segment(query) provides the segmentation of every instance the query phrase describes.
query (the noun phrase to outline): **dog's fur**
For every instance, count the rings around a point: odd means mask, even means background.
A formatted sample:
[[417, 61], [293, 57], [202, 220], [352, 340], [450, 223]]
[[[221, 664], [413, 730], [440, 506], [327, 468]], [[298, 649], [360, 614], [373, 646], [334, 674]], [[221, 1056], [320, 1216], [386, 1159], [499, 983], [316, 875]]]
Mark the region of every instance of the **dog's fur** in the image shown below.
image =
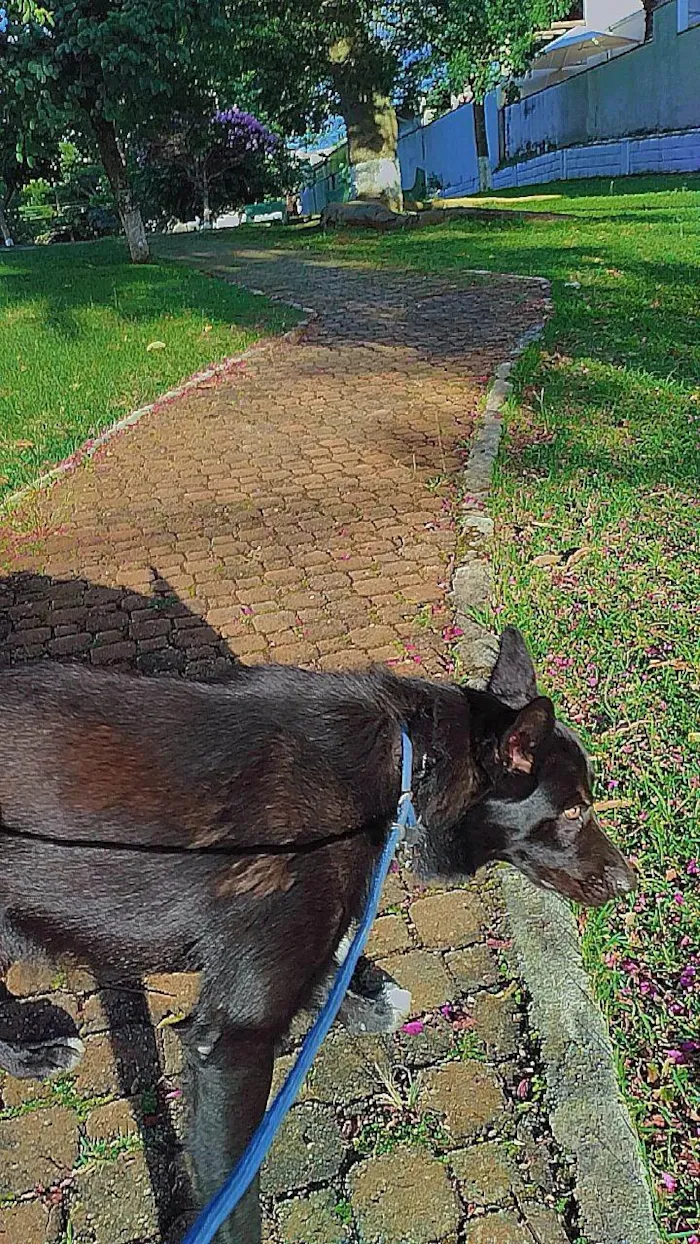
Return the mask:
[[[43, 665], [0, 673], [0, 972], [37, 947], [126, 975], [191, 969], [203, 972], [201, 1000], [182, 1030], [192, 1077], [192, 1146], [202, 1197], [211, 1196], [234, 1164], [263, 1113], [269, 1090], [276, 1042], [326, 978], [341, 941], [362, 909], [369, 878], [395, 812], [400, 786], [401, 726], [406, 725], [414, 745], [414, 799], [420, 822], [414, 853], [423, 877], [464, 878], [491, 859], [509, 860], [535, 881], [582, 902], [598, 904], [633, 887], [632, 871], [595, 822], [586, 756], [576, 738], [555, 722], [551, 701], [537, 695], [534, 672], [521, 635], [510, 627], [502, 638], [499, 660], [486, 693], [394, 676], [384, 669], [360, 674], [320, 674], [282, 667], [245, 668], [225, 685], [191, 684]], [[77, 1042], [53, 1031], [25, 1044], [12, 1031], [15, 1000], [0, 1001], [0, 1063], [13, 1074], [42, 1076], [75, 1065]], [[221, 1241], [255, 1244], [261, 1239], [255, 1188], [220, 1233]], [[280, 853], [282, 844], [304, 844], [351, 830], [356, 834], [312, 851]], [[47, 837], [125, 845], [101, 851], [45, 841]], [[129, 852], [129, 844], [152, 844], [154, 854]], [[34, 843], [14, 834], [44, 834]], [[162, 847], [183, 849], [181, 854], [156, 853]]]

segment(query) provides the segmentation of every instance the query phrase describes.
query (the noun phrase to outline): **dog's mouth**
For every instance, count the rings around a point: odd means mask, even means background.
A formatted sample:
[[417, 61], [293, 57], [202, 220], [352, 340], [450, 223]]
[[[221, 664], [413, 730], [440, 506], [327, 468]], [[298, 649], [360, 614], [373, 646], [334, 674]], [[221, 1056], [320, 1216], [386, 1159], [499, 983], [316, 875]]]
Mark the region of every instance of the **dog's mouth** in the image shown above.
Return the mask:
[[533, 869], [524, 869], [527, 875], [539, 888], [559, 894], [563, 897], [589, 907], [599, 907], [636, 889], [636, 878], [630, 866], [621, 858], [620, 863], [605, 869], [603, 873], [597, 873], [581, 878], [572, 875], [563, 870], [553, 868]]

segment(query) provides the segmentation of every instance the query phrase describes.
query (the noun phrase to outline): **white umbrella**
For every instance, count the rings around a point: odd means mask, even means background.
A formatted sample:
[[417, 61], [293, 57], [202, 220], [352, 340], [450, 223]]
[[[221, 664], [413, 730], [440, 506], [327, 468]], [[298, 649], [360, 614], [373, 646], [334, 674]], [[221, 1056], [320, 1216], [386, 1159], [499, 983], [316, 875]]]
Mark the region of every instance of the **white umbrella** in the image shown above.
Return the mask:
[[609, 32], [602, 32], [582, 26], [568, 32], [551, 42], [533, 62], [532, 69], [542, 69], [559, 70], [581, 64], [594, 57], [611, 51], [638, 46], [638, 41]]
[[541, 68], [533, 66], [526, 74], [515, 80], [519, 89], [521, 98], [551, 86], [563, 83], [580, 71], [581, 65], [569, 67], [565, 69], [557, 69], [545, 67]]

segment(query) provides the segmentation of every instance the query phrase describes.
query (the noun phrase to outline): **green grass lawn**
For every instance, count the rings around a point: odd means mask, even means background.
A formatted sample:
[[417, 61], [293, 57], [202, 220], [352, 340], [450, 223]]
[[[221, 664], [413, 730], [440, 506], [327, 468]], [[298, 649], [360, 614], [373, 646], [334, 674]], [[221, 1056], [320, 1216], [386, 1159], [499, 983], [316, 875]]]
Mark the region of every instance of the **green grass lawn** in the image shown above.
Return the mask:
[[595, 758], [599, 798], [611, 804], [601, 819], [636, 862], [642, 880], [636, 898], [580, 917], [585, 957], [615, 1040], [625, 1092], [648, 1156], [664, 1239], [692, 1240], [700, 1235], [700, 658], [698, 642], [700, 363], [700, 177], [656, 177], [601, 182], [579, 182], [500, 194], [514, 206], [577, 213], [576, 219], [468, 221], [405, 234], [274, 232], [278, 244], [363, 265], [453, 274], [469, 267], [543, 275], [552, 279], [555, 308], [541, 348], [529, 348], [516, 373], [519, 406], [512, 404], [491, 505], [497, 522], [495, 625], [511, 620], [523, 627], [559, 711], [580, 730]]
[[241, 351], [266, 332], [277, 332], [295, 323], [295, 313], [183, 267], [160, 263], [138, 268], [128, 264], [124, 245], [112, 239], [97, 243], [0, 252], [0, 497], [28, 482], [77, 448], [83, 441], [209, 363]]

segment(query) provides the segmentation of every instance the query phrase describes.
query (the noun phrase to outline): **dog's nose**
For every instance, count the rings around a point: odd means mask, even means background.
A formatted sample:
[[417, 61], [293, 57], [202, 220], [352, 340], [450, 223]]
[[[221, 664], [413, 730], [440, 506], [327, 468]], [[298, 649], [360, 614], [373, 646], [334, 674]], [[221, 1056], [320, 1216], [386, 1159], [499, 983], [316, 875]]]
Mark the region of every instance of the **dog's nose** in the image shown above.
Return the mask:
[[634, 891], [637, 887], [637, 878], [631, 866], [625, 861], [621, 861], [619, 865], [606, 869], [606, 878], [610, 887], [611, 893], [616, 896], [620, 896]]

